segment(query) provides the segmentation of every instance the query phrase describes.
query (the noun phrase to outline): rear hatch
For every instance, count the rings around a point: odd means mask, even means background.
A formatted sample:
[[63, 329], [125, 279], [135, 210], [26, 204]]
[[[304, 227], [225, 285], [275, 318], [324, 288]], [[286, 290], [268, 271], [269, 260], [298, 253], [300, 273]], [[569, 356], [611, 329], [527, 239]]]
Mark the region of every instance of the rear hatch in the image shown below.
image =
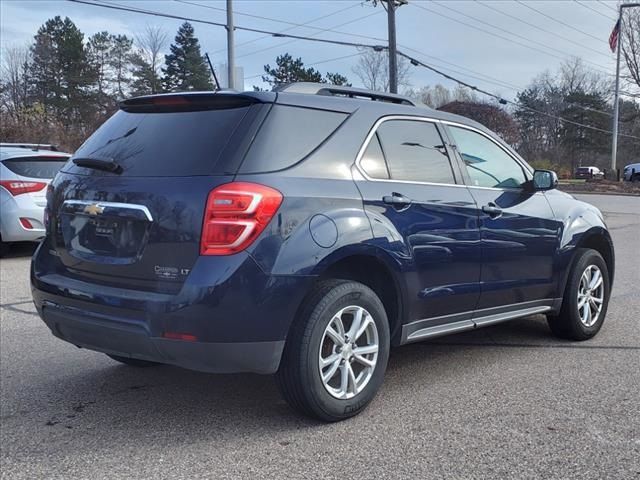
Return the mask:
[[209, 192], [217, 186], [232, 181], [253, 136], [269, 107], [251, 95], [208, 94], [177, 94], [129, 100], [83, 144], [57, 178], [50, 193], [51, 237], [54, 249], [68, 276], [105, 285], [168, 293], [178, 291], [198, 257], [204, 210]]
[[35, 155], [31, 154], [27, 156], [15, 156], [5, 159], [2, 163], [6, 168], [17, 176], [17, 181], [24, 183], [22, 188], [25, 193], [22, 194], [32, 199], [35, 204], [40, 207], [46, 206], [46, 187], [55, 176], [58, 171], [64, 166], [67, 161], [68, 157], [60, 154], [44, 155]]

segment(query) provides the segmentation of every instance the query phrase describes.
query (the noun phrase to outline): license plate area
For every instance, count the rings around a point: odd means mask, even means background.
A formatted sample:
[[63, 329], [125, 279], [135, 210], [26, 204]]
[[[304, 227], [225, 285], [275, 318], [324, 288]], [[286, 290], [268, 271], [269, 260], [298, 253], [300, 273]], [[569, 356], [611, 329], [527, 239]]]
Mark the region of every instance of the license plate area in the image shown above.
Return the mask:
[[137, 205], [81, 202], [74, 201], [64, 203], [60, 218], [60, 225], [66, 250], [72, 255], [81, 259], [99, 263], [120, 264], [134, 263], [139, 259], [148, 240], [149, 230], [152, 221], [150, 213], [145, 208]]

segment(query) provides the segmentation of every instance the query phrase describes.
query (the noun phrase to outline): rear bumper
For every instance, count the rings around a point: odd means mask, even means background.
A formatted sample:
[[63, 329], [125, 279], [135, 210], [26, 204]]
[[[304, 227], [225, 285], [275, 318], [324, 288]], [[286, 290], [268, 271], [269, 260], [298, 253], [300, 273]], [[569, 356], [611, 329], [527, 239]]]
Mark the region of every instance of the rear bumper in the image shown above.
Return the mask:
[[[43, 223], [44, 207], [39, 207], [35, 205], [26, 207], [19, 205], [12, 197], [2, 203], [0, 210], [0, 233], [4, 242], [37, 241], [41, 240], [45, 235], [45, 231]], [[34, 228], [30, 229], [24, 228], [20, 222], [20, 217], [28, 219]], [[23, 199], [20, 203], [33, 202], [29, 199]]]
[[[273, 276], [264, 273], [250, 256], [244, 253], [226, 257], [200, 257], [178, 294], [164, 294], [98, 284], [77, 278], [54, 267], [58, 259], [49, 253], [49, 243], [46, 239], [39, 247], [32, 263], [31, 279], [33, 299], [39, 314], [55, 336], [80, 347], [111, 354], [175, 365], [189, 369], [215, 373], [250, 372], [268, 374], [277, 371], [289, 328], [299, 305], [315, 277], [308, 276]], [[167, 333], [189, 334], [195, 341], [165, 339]]]
[[109, 354], [174, 365], [193, 370], [214, 373], [250, 372], [268, 374], [277, 372], [285, 341], [220, 343], [210, 342], [191, 342], [152, 337], [146, 327], [139, 323], [119, 319], [93, 315], [45, 302], [41, 311], [42, 319], [56, 337], [80, 347]]

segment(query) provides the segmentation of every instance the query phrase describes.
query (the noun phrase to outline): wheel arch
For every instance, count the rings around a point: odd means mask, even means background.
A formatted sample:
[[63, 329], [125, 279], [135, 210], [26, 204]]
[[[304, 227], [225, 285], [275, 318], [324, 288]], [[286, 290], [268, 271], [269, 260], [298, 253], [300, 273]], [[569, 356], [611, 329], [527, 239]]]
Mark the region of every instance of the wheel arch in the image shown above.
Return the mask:
[[364, 245], [360, 248], [346, 248], [334, 252], [319, 263], [314, 271], [317, 280], [309, 287], [309, 292], [313, 291], [318, 282], [333, 278], [360, 282], [373, 290], [383, 303], [388, 318], [392, 345], [398, 345], [402, 326], [406, 313], [405, 289], [403, 285], [398, 265], [384, 252], [374, 247]]

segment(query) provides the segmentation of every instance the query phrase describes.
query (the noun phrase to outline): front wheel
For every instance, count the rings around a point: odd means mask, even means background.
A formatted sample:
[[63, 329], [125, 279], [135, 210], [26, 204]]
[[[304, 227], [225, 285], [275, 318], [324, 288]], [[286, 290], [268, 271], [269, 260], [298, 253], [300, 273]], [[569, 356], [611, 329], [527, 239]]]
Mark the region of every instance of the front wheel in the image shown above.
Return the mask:
[[606, 263], [600, 254], [592, 249], [579, 249], [568, 279], [563, 299], [561, 310], [557, 316], [547, 316], [549, 327], [555, 335], [561, 338], [580, 341], [589, 339], [596, 335], [602, 326], [606, 315], [608, 305], [610, 289], [610, 282], [608, 270]]
[[295, 322], [288, 337], [280, 368], [275, 377], [285, 399], [295, 409], [304, 414], [328, 422], [338, 421], [354, 416], [363, 410], [374, 397], [382, 383], [389, 355], [389, 326], [384, 306], [376, 294], [366, 286], [354, 281], [330, 280], [319, 283], [305, 301], [301, 313]]

